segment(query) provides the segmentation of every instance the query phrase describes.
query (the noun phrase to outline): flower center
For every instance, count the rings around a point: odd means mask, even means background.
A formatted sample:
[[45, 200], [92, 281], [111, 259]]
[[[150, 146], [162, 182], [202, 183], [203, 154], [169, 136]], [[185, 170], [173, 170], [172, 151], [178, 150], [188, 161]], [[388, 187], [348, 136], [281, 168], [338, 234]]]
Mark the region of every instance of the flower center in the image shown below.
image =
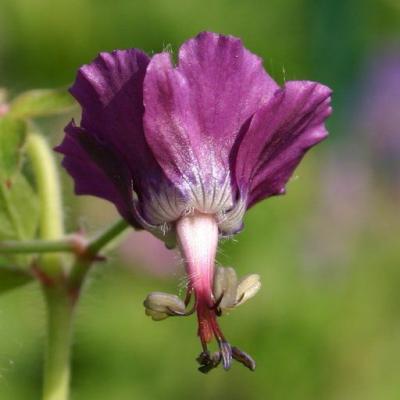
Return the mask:
[[195, 298], [195, 303], [199, 324], [199, 329], [198, 333], [203, 344], [210, 342], [215, 334], [216, 319], [213, 307], [214, 301], [212, 290], [215, 258], [218, 241], [218, 228], [217, 223], [213, 215], [209, 214], [195, 213], [195, 214], [183, 217], [177, 222], [176, 229], [180, 248], [186, 264], [186, 268], [189, 279], [189, 284], [188, 293], [194, 292]]
[[[213, 293], [213, 285], [215, 269], [215, 259], [218, 241], [218, 226], [215, 218], [212, 214], [195, 213], [192, 215], [183, 217], [176, 222], [176, 230], [180, 248], [185, 260], [189, 281], [188, 294], [195, 293], [195, 307], [198, 319], [198, 335], [201, 341], [203, 350], [198, 359], [200, 370], [205, 373], [214, 368], [221, 362], [226, 370], [230, 368], [233, 357], [251, 369], [255, 368], [254, 362], [248, 355], [233, 347], [227, 342], [217, 322], [218, 306], [221, 299], [215, 299]], [[214, 338], [218, 341], [219, 352], [210, 354], [206, 345]]]
[[[238, 281], [234, 268], [221, 268], [215, 269], [215, 258], [217, 249], [219, 233], [217, 219], [214, 215], [197, 212], [181, 217], [176, 223], [176, 232], [180, 249], [185, 261], [189, 281], [186, 298], [183, 302], [177, 295], [159, 292], [151, 292], [144, 301], [145, 313], [154, 320], [159, 321], [171, 316], [187, 316], [196, 311], [198, 320], [198, 333], [202, 346], [202, 351], [197, 360], [200, 365], [199, 370], [205, 374], [222, 363], [225, 370], [229, 370], [233, 358], [251, 370], [255, 370], [255, 362], [250, 356], [239, 349], [230, 345], [225, 338], [217, 322], [217, 317], [222, 315], [226, 311], [238, 306], [254, 295], [260, 287], [260, 280], [258, 275], [254, 274], [246, 276]], [[214, 339], [218, 342], [219, 350], [211, 354], [206, 346]], [[195, 298], [193, 307], [187, 311], [192, 293]]]

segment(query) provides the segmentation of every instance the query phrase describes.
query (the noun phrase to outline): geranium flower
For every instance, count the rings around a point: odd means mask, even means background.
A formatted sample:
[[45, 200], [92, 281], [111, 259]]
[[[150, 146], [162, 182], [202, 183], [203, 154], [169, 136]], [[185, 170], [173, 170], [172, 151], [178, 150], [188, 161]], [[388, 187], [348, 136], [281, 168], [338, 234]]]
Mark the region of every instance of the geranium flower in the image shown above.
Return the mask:
[[[57, 150], [65, 155], [63, 165], [74, 179], [76, 193], [98, 196], [114, 203], [121, 215], [135, 227], [148, 230], [171, 245], [176, 241], [185, 261], [189, 282], [185, 302], [173, 295], [152, 292], [145, 301], [146, 313], [159, 320], [171, 315], [186, 315], [191, 293], [195, 297], [193, 307], [198, 317], [198, 332], [203, 348], [198, 360], [201, 372], [207, 372], [222, 362], [225, 369], [230, 368], [232, 357], [254, 370], [255, 364], [250, 356], [229, 344], [218, 326], [217, 317], [226, 309], [231, 309], [254, 295], [260, 286], [258, 275], [252, 275], [239, 282], [231, 271], [215, 273], [215, 256], [219, 237], [234, 235], [242, 229], [244, 212], [262, 199], [285, 193], [285, 185], [307, 150], [328, 136], [323, 123], [330, 113], [330, 89], [318, 83], [306, 81], [288, 81], [280, 88], [263, 68], [261, 59], [247, 50], [238, 38], [205, 32], [184, 43], [180, 49], [176, 67], [167, 51], [150, 57], [138, 49], [120, 50], [100, 54], [92, 63], [82, 66], [70, 91], [82, 107], [82, 117], [79, 127], [72, 121], [65, 129], [65, 138]], [[206, 345], [215, 337], [220, 350], [210, 355]]]

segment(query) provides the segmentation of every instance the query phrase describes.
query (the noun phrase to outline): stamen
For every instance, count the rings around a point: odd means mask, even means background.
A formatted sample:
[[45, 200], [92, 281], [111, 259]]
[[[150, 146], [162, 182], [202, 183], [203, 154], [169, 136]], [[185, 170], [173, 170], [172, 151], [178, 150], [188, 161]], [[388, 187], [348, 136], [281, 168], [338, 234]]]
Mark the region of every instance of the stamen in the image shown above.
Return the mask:
[[[184, 303], [186, 308], [190, 302], [192, 292], [195, 297], [193, 308], [190, 312], [173, 309], [176, 315], [187, 315], [196, 309], [198, 321], [198, 332], [203, 350], [197, 359], [200, 365], [199, 372], [207, 373], [222, 363], [224, 370], [229, 370], [232, 364], [232, 360], [236, 359], [250, 369], [255, 369], [255, 364], [251, 357], [236, 348], [233, 354], [233, 349], [222, 333], [217, 321], [223, 310], [234, 308], [238, 299], [238, 282], [235, 270], [231, 268], [219, 268], [215, 271], [215, 258], [218, 239], [218, 229], [217, 222], [214, 216], [195, 212], [193, 214], [184, 216], [176, 223], [176, 231], [180, 248], [185, 261], [187, 273], [190, 283]], [[250, 286], [250, 294], [253, 294], [254, 281], [244, 280], [241, 285], [242, 289], [238, 300], [242, 300], [242, 291], [246, 297], [246, 291]], [[215, 338], [218, 344], [219, 350], [211, 354], [206, 345]]]
[[261, 285], [260, 276], [257, 274], [251, 274], [241, 278], [238, 284], [237, 289], [237, 295], [236, 299], [235, 306], [241, 305], [251, 298], [255, 296], [260, 289]]
[[219, 347], [223, 365], [224, 370], [229, 370], [231, 366], [232, 362], [232, 352], [230, 344], [226, 341], [220, 341], [218, 340]]
[[218, 299], [216, 301], [211, 308], [211, 309], [215, 310], [216, 313], [219, 317], [222, 313], [221, 308], [219, 307], [224, 296], [224, 292], [222, 292]]
[[220, 352], [214, 352], [214, 353], [210, 355], [209, 351], [207, 350], [201, 353], [197, 359], [197, 361], [200, 365], [201, 366], [197, 369], [201, 372], [205, 374], [219, 365], [221, 361], [221, 356]]
[[192, 289], [190, 285], [189, 285], [187, 289], [185, 298], [184, 303], [186, 307], [187, 307], [190, 302], [192, 294]]
[[150, 315], [153, 320], [159, 321], [167, 318], [174, 315], [185, 315], [185, 305], [181, 299], [178, 296], [166, 293], [160, 292], [151, 292], [146, 298], [144, 302], [145, 309], [146, 315]]
[[246, 353], [242, 351], [236, 347], [232, 347], [231, 349], [233, 358], [244, 365], [245, 366], [252, 371], [254, 371], [256, 367], [256, 364], [252, 357]]
[[222, 310], [226, 308], [230, 308], [234, 306], [236, 300], [237, 286], [237, 277], [236, 273], [234, 269], [230, 267], [225, 268], [221, 267], [218, 267], [215, 272], [213, 284], [213, 293], [216, 298], [221, 298], [220, 303], [220, 307]]

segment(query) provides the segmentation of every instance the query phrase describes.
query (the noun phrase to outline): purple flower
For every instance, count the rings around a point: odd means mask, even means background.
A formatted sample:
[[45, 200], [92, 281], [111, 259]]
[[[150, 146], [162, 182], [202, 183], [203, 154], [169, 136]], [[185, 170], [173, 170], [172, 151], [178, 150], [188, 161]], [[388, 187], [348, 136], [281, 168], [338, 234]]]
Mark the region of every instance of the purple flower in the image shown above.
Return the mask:
[[[285, 185], [306, 151], [328, 135], [323, 123], [330, 113], [330, 89], [320, 84], [306, 81], [290, 81], [280, 88], [263, 68], [261, 59], [248, 51], [237, 38], [205, 32], [181, 45], [177, 67], [173, 65], [170, 53], [164, 52], [150, 57], [141, 51], [134, 49], [102, 53], [91, 63], [80, 68], [75, 82], [70, 91], [82, 107], [82, 119], [79, 127], [73, 121], [65, 128], [66, 136], [57, 150], [65, 155], [63, 165], [75, 180], [76, 193], [98, 196], [113, 202], [122, 216], [136, 228], [144, 228], [166, 241], [177, 241], [185, 262], [189, 279], [188, 294], [185, 303], [176, 296], [156, 292], [149, 295], [145, 302], [146, 312], [157, 320], [173, 315], [186, 315], [191, 293], [195, 296], [193, 310], [197, 311], [199, 324], [198, 333], [204, 350], [198, 359], [203, 373], [222, 362], [226, 370], [230, 367], [232, 357], [252, 369], [256, 366], [249, 356], [226, 341], [217, 323], [217, 316], [251, 298], [260, 287], [258, 275], [251, 275], [238, 281], [232, 268], [214, 270], [215, 256], [219, 236], [230, 236], [241, 230], [244, 212], [260, 200], [285, 193]], [[217, 339], [220, 350], [212, 355], [208, 352], [207, 345], [213, 338]]]

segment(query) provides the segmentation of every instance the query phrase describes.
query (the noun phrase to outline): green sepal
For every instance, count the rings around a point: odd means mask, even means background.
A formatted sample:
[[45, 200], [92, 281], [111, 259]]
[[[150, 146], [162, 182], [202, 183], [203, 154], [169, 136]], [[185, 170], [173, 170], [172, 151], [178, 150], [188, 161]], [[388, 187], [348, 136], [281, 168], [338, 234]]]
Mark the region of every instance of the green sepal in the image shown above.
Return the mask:
[[43, 117], [57, 114], [61, 114], [70, 111], [76, 103], [72, 97], [64, 87], [60, 89], [45, 89], [33, 90], [22, 93], [13, 100], [10, 105], [10, 114], [20, 118], [28, 118]]

